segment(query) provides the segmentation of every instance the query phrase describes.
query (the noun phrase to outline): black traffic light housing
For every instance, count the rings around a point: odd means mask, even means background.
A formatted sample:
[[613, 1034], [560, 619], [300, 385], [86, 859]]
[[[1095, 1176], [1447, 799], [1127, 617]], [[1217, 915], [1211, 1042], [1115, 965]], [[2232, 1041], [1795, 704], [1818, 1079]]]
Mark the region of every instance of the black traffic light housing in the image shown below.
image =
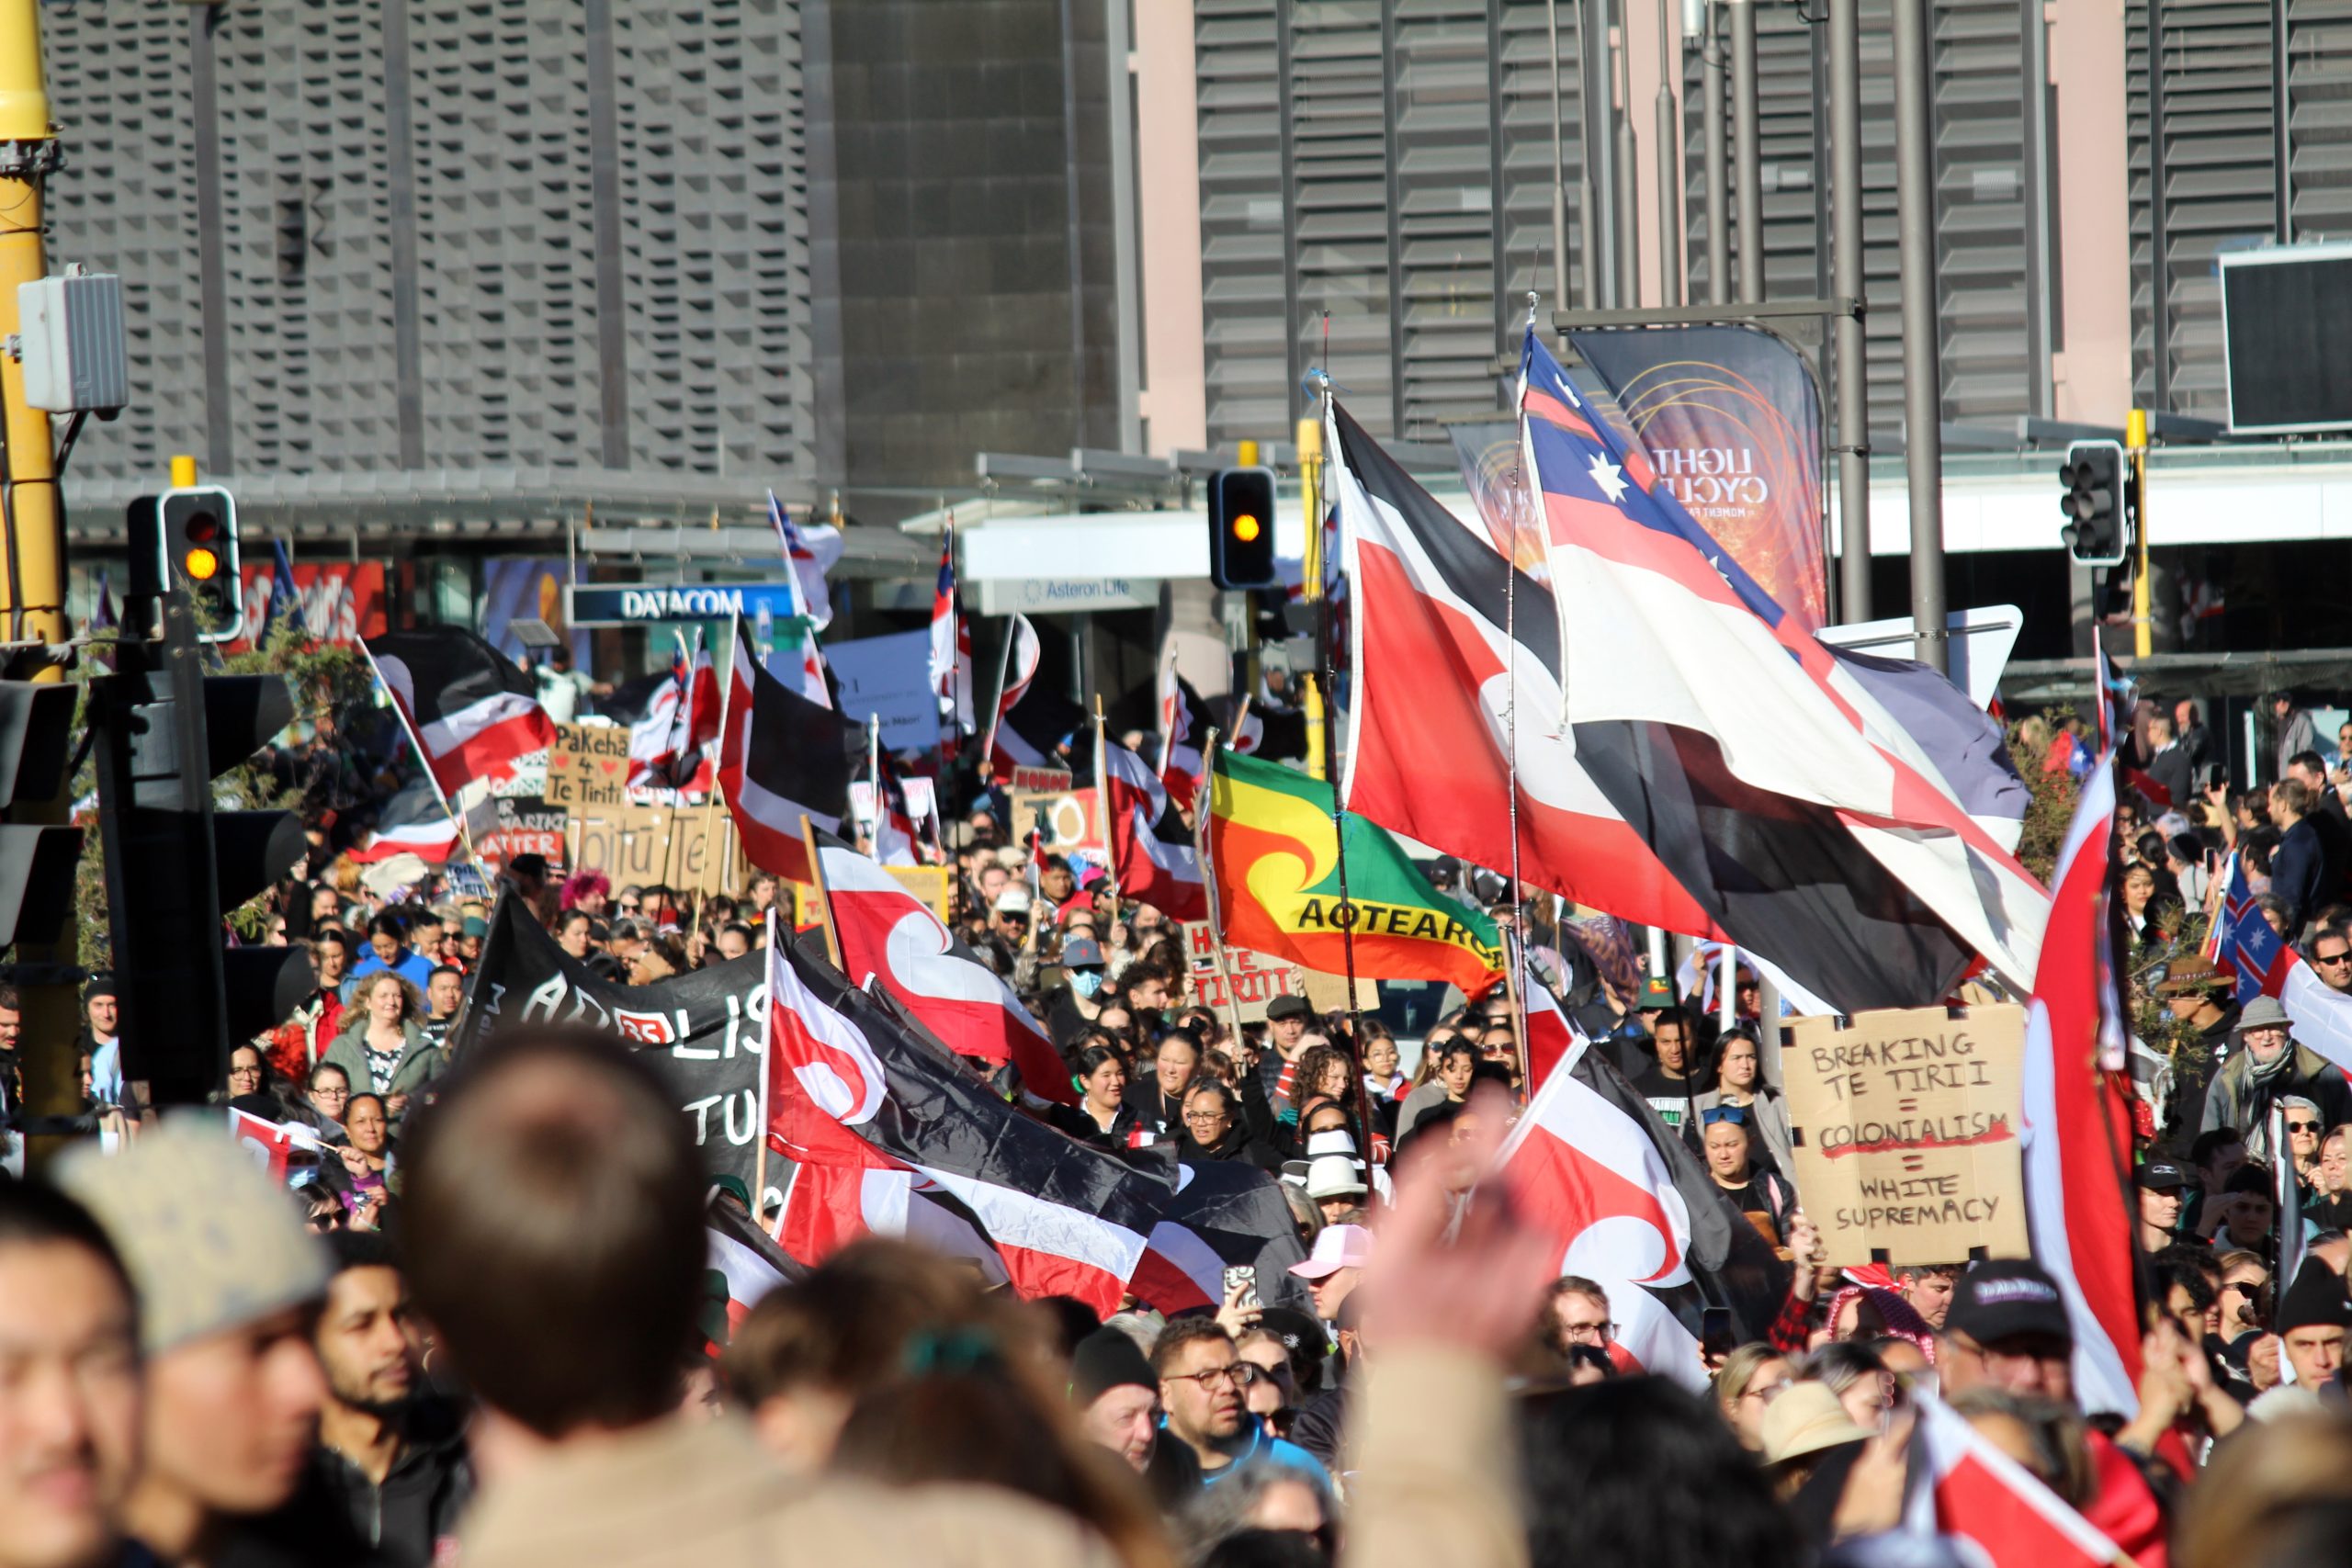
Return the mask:
[[2127, 455], [2121, 444], [2109, 439], [2072, 443], [2059, 475], [2064, 487], [2060, 504], [2065, 520], [2061, 532], [2071, 559], [2077, 564], [2100, 567], [2119, 565], [2129, 556], [2132, 541], [2132, 522], [2136, 511]]
[[133, 502], [129, 511], [130, 570], [130, 595], [137, 597], [177, 590], [188, 595], [198, 642], [235, 641], [243, 632], [239, 525], [233, 494], [222, 486], [200, 485], [173, 489]]
[[1218, 470], [1208, 483], [1208, 519], [1210, 529], [1210, 580], [1221, 590], [1252, 590], [1277, 586], [1274, 547], [1275, 478], [1270, 468], [1253, 467]]
[[82, 829], [72, 827], [17, 822], [18, 807], [31, 802], [54, 802], [62, 791], [72, 748], [79, 691], [71, 682], [31, 682], [0, 681], [0, 949], [22, 940], [45, 945], [58, 939], [74, 911]]
[[[197, 1103], [224, 1080], [229, 1050], [283, 1021], [316, 984], [312, 966], [300, 947], [228, 946], [222, 917], [286, 874], [309, 847], [298, 815], [283, 810], [215, 811], [211, 782], [268, 742], [293, 716], [292, 693], [283, 676], [206, 676], [187, 594], [175, 589], [161, 597], [163, 644], [128, 638], [119, 649], [118, 671], [91, 682], [110, 929], [127, 1078], [146, 1081], [157, 1104]], [[132, 600], [126, 625], [147, 625], [154, 601]]]

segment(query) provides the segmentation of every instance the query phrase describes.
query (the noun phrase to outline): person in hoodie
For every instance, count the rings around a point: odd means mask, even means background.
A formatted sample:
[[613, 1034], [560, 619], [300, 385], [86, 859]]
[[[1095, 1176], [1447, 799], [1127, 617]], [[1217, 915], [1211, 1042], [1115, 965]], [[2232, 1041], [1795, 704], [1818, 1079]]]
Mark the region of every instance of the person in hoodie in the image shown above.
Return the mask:
[[1278, 1175], [1282, 1168], [1283, 1157], [1272, 1145], [1254, 1133], [1238, 1096], [1227, 1084], [1209, 1077], [1195, 1081], [1183, 1100], [1182, 1137], [1178, 1152], [1181, 1161], [1227, 1160], [1248, 1164]]

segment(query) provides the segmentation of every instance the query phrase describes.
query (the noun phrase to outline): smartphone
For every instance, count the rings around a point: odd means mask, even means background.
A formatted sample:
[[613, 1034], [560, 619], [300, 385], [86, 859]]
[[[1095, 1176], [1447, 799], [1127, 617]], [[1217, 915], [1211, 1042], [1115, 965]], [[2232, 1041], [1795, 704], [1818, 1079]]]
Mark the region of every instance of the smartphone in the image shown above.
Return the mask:
[[1710, 1359], [1726, 1356], [1737, 1346], [1729, 1308], [1710, 1306], [1702, 1309], [1701, 1341], [1702, 1355]]
[[1237, 1286], [1242, 1290], [1237, 1303], [1243, 1310], [1255, 1310], [1262, 1307], [1258, 1291], [1256, 1268], [1252, 1266], [1227, 1266], [1223, 1271], [1223, 1281], [1226, 1297], [1232, 1300]]

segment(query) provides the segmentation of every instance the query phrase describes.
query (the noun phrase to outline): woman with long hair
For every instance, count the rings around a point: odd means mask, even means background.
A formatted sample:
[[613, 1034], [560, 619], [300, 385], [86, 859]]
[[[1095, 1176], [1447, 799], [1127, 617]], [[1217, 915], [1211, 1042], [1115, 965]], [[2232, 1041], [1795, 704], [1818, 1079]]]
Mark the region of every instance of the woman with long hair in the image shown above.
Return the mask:
[[412, 1100], [447, 1069], [447, 1055], [422, 1030], [426, 1007], [417, 987], [392, 971], [379, 970], [355, 980], [344, 1026], [322, 1059], [345, 1069], [355, 1094], [371, 1091], [383, 1097], [387, 1113], [396, 1127], [404, 1118]]

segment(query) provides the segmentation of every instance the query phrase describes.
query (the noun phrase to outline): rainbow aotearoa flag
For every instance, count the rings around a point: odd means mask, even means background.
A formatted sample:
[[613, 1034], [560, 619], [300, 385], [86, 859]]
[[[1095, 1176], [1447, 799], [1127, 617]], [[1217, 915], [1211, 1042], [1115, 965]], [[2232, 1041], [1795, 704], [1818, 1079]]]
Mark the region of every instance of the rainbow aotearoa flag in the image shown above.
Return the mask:
[[1211, 816], [1205, 834], [1224, 935], [1228, 943], [1290, 959], [1311, 969], [1345, 973], [1345, 932], [1353, 926], [1354, 970], [1359, 976], [1443, 980], [1474, 991], [1503, 964], [1498, 929], [1484, 914], [1437, 894], [1385, 830], [1358, 817], [1344, 814], [1349, 897], [1341, 901], [1332, 787], [1285, 767], [1219, 750], [1213, 759], [1208, 790]]

